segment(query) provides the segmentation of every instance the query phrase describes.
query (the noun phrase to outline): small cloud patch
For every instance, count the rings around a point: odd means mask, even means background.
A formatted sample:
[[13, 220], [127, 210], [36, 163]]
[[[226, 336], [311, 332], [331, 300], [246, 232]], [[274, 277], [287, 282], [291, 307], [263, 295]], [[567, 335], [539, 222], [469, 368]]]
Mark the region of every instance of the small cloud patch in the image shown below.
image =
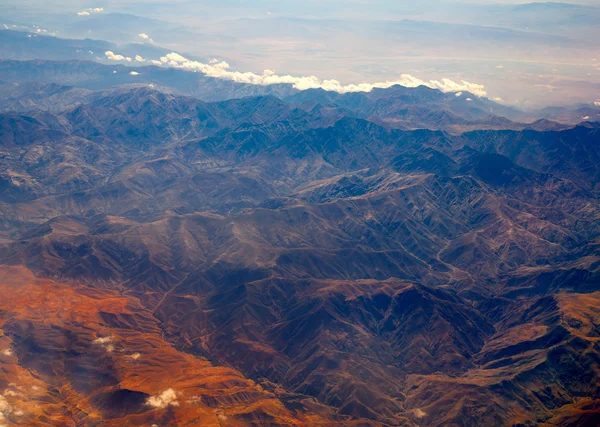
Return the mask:
[[106, 351], [110, 353], [114, 350], [113, 340], [111, 336], [106, 336], [108, 337], [103, 337], [95, 339], [92, 343], [95, 345], [98, 345], [106, 349]]
[[140, 33], [139, 35], [138, 33], [138, 37], [147, 42], [153, 44], [154, 42], [154, 41], [148, 34], [144, 33]]
[[179, 406], [179, 402], [177, 400], [177, 393], [171, 387], [158, 395], [149, 397], [146, 402], [147, 405], [154, 408], [163, 409], [169, 406]]
[[80, 16], [89, 16], [93, 13], [99, 13], [104, 11], [104, 9], [102, 8], [90, 8], [86, 9], [82, 10], [84, 11], [77, 12], [77, 15]]
[[413, 411], [414, 413], [417, 418], [422, 418], [427, 415], [424, 411], [418, 408]]
[[108, 60], [119, 61], [124, 61], [131, 62], [133, 58], [122, 56], [124, 55], [116, 54], [111, 51], [107, 51], [106, 50], [105, 55]]

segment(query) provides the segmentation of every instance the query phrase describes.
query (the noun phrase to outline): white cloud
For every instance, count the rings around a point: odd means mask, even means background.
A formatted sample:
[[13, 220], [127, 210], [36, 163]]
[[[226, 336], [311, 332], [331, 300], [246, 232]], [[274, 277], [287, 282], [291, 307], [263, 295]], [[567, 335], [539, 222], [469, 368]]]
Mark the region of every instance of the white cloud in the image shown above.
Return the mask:
[[458, 97], [462, 96], [463, 92], [458, 92], [454, 95], [457, 97]]
[[96, 345], [100, 345], [101, 347], [105, 348], [107, 352], [111, 353], [114, 349], [114, 345], [112, 344], [113, 340], [111, 336], [106, 336], [108, 337], [103, 337], [95, 339], [92, 343]]
[[140, 73], [135, 71], [131, 71], [129, 74], [133, 76], [136, 76], [140, 74]]
[[105, 55], [108, 60], [120, 61], [124, 61], [131, 62], [132, 60], [132, 58], [130, 57], [126, 57], [122, 55], [118, 54], [113, 53], [115, 52], [109, 51], [107, 51], [106, 50]]
[[154, 43], [153, 39], [147, 34], [145, 33], [141, 33], [137, 36], [144, 40], [148, 42], [149, 43]]
[[160, 58], [162, 63], [172, 67], [191, 71], [200, 72], [211, 77], [226, 79], [241, 83], [265, 85], [278, 84], [291, 84], [295, 89], [302, 90], [320, 88], [326, 90], [342, 93], [355, 92], [368, 92], [376, 88], [388, 88], [395, 85], [409, 87], [426, 86], [446, 92], [468, 91], [478, 96], [486, 96], [485, 85], [463, 81], [457, 82], [446, 78], [435, 80], [424, 81], [407, 74], [402, 74], [398, 80], [373, 83], [365, 83], [344, 85], [336, 80], [321, 80], [314, 76], [299, 77], [288, 75], [279, 75], [271, 70], [264, 70], [263, 75], [250, 72], [231, 71], [228, 62], [215, 62], [211, 60], [209, 64], [190, 60], [177, 53], [170, 53]]
[[104, 9], [102, 8], [89, 8], [84, 10], [76, 13], [78, 14], [76, 15], [83, 16], [88, 16], [92, 14], [93, 13], [99, 13], [104, 11]]
[[157, 60], [149, 60], [148, 62], [154, 65], [162, 65], [162, 62]]
[[125, 60], [125, 57], [122, 55], [115, 54], [114, 52], [110, 51], [106, 51], [105, 54], [108, 60], [120, 61]]
[[474, 100], [471, 98], [466, 98], [466, 101], [470, 102]]
[[145, 62], [145, 59], [141, 56], [140, 55], [136, 55], [135, 57], [135, 61], [140, 62]]
[[595, 100], [594, 105], [600, 107], [600, 101], [596, 101]]
[[147, 405], [152, 407], [157, 408], [163, 409], [169, 406], [179, 406], [177, 399], [177, 393], [171, 387], [158, 395], [149, 397], [146, 402]]
[[590, 118], [590, 116], [586, 116], [581, 118], [583, 119], [581, 120], [589, 120]]
[[490, 99], [493, 101], [498, 102], [502, 102], [503, 100], [503, 99], [499, 97], [495, 97]]

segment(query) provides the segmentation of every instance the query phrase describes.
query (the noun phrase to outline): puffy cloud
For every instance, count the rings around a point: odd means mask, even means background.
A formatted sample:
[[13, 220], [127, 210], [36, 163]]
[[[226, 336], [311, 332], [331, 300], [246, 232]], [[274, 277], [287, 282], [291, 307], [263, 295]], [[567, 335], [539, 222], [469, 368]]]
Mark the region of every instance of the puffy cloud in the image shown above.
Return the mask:
[[149, 43], [154, 43], [153, 39], [147, 34], [145, 33], [141, 33], [137, 35], [139, 37], [145, 41], [147, 41]]
[[131, 62], [132, 60], [132, 58], [130, 57], [126, 57], [122, 55], [118, 54], [113, 53], [115, 52], [109, 51], [107, 51], [106, 50], [105, 55], [108, 60], [120, 61], [124, 61]]
[[162, 65], [162, 62], [158, 60], [149, 60], [148, 62], [154, 65]]
[[169, 406], [179, 406], [177, 399], [177, 393], [171, 388], [170, 388], [155, 396], [150, 396], [146, 401], [146, 405], [156, 408], [163, 409]]
[[140, 55], [136, 55], [135, 57], [135, 61], [140, 62], [145, 62], [145, 59], [141, 56]]
[[106, 336], [108, 337], [104, 337], [98, 338], [92, 341], [93, 344], [98, 345], [106, 349], [107, 352], [112, 352], [114, 349], [114, 345], [112, 344], [113, 340], [111, 336]]
[[395, 80], [373, 83], [365, 83], [344, 85], [336, 80], [321, 80], [314, 76], [307, 76], [299, 77], [288, 75], [279, 75], [271, 70], [264, 70], [263, 74], [248, 72], [231, 71], [228, 62], [211, 60], [208, 64], [190, 60], [177, 53], [173, 52], [160, 58], [164, 65], [191, 71], [200, 72], [211, 77], [226, 79], [241, 83], [265, 85], [278, 84], [291, 84], [295, 88], [299, 90], [314, 89], [319, 88], [340, 93], [357, 92], [368, 92], [376, 88], [388, 88], [395, 85], [409, 87], [426, 86], [446, 92], [468, 91], [478, 96], [486, 96], [485, 85], [463, 81], [457, 82], [446, 78], [435, 80], [424, 81], [408, 74], [402, 74], [399, 79]]
[[102, 8], [89, 8], [84, 10], [76, 13], [78, 14], [76, 15], [83, 16], [88, 16], [92, 14], [93, 13], [99, 13], [104, 11], [104, 9]]
[[131, 71], [129, 74], [133, 76], [136, 76], [140, 74], [140, 73], [135, 71]]
[[115, 54], [114, 52], [110, 51], [106, 51], [105, 54], [108, 60], [120, 61], [125, 60], [125, 57], [122, 55]]
[[457, 97], [463, 96], [462, 95], [463, 93], [462, 92], [458, 92], [454, 95]]

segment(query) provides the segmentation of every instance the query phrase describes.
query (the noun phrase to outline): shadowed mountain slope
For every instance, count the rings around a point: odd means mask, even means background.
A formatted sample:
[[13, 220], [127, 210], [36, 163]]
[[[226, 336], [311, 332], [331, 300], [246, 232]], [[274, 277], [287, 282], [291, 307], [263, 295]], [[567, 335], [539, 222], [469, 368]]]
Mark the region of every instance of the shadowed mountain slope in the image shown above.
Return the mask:
[[[59, 422], [70, 417], [86, 425], [134, 423], [248, 425], [578, 425], [597, 418], [600, 255], [600, 203], [598, 199], [598, 126], [592, 122], [560, 130], [480, 130], [458, 134], [431, 125], [390, 126], [385, 119], [402, 116], [401, 110], [428, 104], [457, 111], [473, 123], [488, 116], [494, 106], [481, 99], [463, 111], [454, 96], [426, 89], [375, 91], [367, 95], [298, 94], [286, 100], [265, 96], [210, 102], [144, 87], [89, 92], [42, 85], [16, 111], [0, 114], [0, 260], [8, 299], [0, 303], [0, 319], [10, 378], [27, 371], [27, 381], [41, 388], [46, 408], [26, 416], [29, 423]], [[38, 102], [35, 93], [48, 100], [65, 92], [61, 108], [28, 108]], [[10, 395], [11, 418], [30, 397]], [[453, 114], [447, 123], [463, 126]], [[8, 380], [0, 386], [18, 392]]]

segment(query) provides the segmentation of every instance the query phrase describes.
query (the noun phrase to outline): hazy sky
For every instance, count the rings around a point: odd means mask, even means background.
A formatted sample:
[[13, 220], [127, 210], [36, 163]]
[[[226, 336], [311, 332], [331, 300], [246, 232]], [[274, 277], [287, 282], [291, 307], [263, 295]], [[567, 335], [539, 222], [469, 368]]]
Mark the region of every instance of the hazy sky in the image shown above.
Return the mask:
[[[32, 0], [4, 0], [0, 6], [0, 15], [24, 25], [37, 25], [60, 37], [101, 39], [119, 43], [149, 43], [188, 57], [195, 57], [206, 65], [211, 58], [229, 63], [228, 72], [253, 72], [261, 77], [267, 68], [280, 75], [315, 76], [320, 80], [335, 79], [343, 85], [405, 80], [404, 76], [409, 75], [423, 81], [465, 81], [483, 86], [487, 95], [521, 107], [534, 107], [552, 104], [594, 102], [600, 99], [600, 0], [577, 1], [580, 6], [566, 6], [573, 1], [559, 3], [531, 2], [486, 0], [467, 2], [448, 0], [429, 1], [367, 0], [231, 0], [181, 0], [164, 2], [141, 0], [48, 1]], [[121, 16], [114, 13], [127, 13], [144, 18]], [[140, 39], [139, 34], [148, 34], [148, 39]], [[100, 7], [102, 12], [86, 12]], [[157, 56], [148, 60], [160, 61]]]

